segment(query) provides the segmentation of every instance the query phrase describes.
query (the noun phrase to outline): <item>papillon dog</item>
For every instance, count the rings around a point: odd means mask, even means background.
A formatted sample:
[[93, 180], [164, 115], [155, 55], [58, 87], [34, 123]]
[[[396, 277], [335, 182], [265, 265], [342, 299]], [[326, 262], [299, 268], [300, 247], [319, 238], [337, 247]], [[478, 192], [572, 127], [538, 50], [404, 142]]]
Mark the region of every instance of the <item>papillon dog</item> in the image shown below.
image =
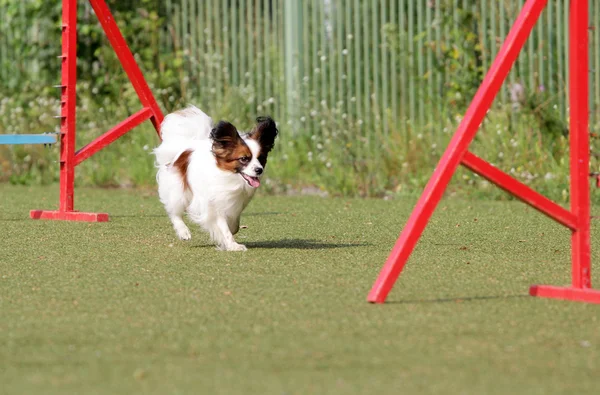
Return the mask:
[[246, 247], [236, 242], [233, 235], [239, 231], [241, 214], [251, 200], [260, 184], [267, 162], [268, 154], [273, 148], [278, 131], [275, 121], [268, 117], [257, 117], [256, 126], [247, 134], [240, 134], [234, 125], [225, 121], [219, 121], [215, 125], [209, 116], [193, 105], [185, 109], [167, 115], [161, 125], [162, 144], [153, 151], [156, 157], [158, 191], [160, 200], [164, 206], [178, 237], [183, 240], [188, 240], [192, 237], [190, 231], [182, 219], [186, 211], [189, 218], [208, 232], [217, 249], [229, 251], [245, 251]]

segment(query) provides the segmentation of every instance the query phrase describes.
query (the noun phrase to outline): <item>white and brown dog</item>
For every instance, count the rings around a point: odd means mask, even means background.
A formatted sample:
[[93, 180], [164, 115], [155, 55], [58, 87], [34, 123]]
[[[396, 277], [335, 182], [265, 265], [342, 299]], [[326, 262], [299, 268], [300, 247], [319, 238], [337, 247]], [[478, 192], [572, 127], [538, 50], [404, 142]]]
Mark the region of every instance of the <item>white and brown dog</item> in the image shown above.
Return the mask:
[[186, 211], [189, 218], [207, 231], [218, 249], [230, 251], [245, 251], [246, 247], [236, 242], [232, 236], [238, 232], [241, 214], [252, 198], [258, 187], [266, 165], [268, 155], [273, 147], [278, 132], [275, 121], [268, 117], [258, 117], [256, 125], [250, 133], [240, 135], [235, 126], [228, 122], [220, 121], [214, 126], [211, 118], [199, 109], [193, 106], [166, 116], [161, 126], [162, 144], [154, 150], [158, 170], [157, 177], [159, 196], [173, 224], [175, 231], [181, 240], [190, 240], [191, 234], [183, 219], [183, 215]]

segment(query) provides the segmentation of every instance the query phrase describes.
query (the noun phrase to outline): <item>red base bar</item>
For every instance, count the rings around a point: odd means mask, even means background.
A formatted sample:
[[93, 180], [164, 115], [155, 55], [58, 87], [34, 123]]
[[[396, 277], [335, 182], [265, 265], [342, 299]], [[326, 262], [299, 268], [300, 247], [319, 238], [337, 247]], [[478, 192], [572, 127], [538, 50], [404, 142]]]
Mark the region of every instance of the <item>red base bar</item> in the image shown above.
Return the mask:
[[107, 213], [93, 213], [73, 211], [58, 211], [36, 210], [30, 210], [30, 218], [35, 219], [61, 220], [68, 221], [95, 222], [109, 222], [109, 217]]
[[577, 301], [589, 303], [596, 303], [600, 304], [600, 290], [588, 288], [560, 287], [544, 285], [535, 285], [530, 287], [530, 291], [529, 292], [531, 296]]

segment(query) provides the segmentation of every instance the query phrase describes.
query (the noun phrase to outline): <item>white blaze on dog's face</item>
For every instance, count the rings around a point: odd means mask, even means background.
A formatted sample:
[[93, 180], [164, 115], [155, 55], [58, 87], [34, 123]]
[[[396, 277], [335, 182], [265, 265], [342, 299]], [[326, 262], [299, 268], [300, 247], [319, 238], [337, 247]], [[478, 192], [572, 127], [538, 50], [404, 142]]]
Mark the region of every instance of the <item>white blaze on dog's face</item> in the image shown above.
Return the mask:
[[257, 118], [257, 124], [253, 130], [242, 138], [235, 127], [228, 122], [220, 121], [211, 132], [211, 137], [213, 140], [213, 153], [217, 161], [217, 165], [221, 170], [228, 171], [239, 174], [250, 187], [255, 188], [260, 187], [260, 178], [264, 171], [267, 161], [268, 154], [273, 147], [275, 139], [278, 133], [275, 122], [271, 118], [265, 117]]
[[263, 173], [264, 168], [261, 164], [258, 159], [260, 152], [260, 147], [257, 141], [247, 137], [244, 141], [250, 150], [252, 154], [251, 159], [247, 163], [241, 170], [240, 174], [244, 179], [250, 186], [255, 188], [260, 185], [260, 178]]

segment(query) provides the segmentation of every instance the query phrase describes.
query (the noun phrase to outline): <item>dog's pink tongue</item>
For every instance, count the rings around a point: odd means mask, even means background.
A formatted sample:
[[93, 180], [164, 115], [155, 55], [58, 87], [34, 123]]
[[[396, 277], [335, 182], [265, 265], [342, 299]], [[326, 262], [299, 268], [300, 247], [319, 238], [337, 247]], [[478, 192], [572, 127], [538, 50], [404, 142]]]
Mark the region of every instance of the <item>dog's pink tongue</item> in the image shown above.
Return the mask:
[[257, 178], [253, 177], [249, 177], [249, 181], [251, 186], [255, 188], [258, 188], [260, 185], [260, 180]]

